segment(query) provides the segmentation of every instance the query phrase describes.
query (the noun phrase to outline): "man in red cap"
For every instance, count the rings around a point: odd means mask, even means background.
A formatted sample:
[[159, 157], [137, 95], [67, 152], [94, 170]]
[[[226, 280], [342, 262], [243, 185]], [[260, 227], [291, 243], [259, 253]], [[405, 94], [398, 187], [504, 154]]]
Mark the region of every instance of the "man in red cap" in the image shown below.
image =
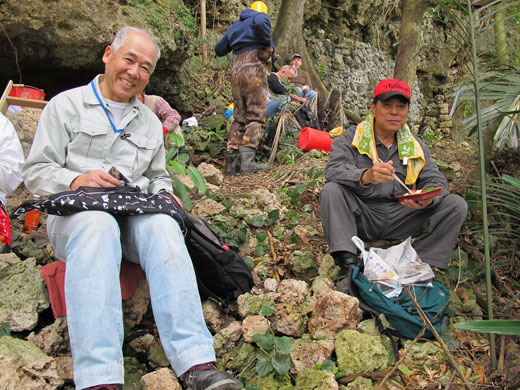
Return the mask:
[[[411, 94], [409, 85], [398, 79], [387, 79], [381, 81], [375, 88], [370, 112], [362, 123], [344, 132], [333, 142], [329, 160], [324, 173], [327, 181], [320, 194], [320, 213], [330, 252], [341, 271], [338, 277], [338, 289], [347, 292], [351, 267], [357, 263], [357, 250], [351, 239], [355, 235], [366, 241], [384, 239], [405, 239], [410, 236], [415, 238], [413, 246], [422, 260], [433, 266], [443, 268], [447, 267], [461, 227], [467, 215], [467, 205], [460, 196], [449, 193], [447, 181], [435, 164], [425, 143], [419, 138], [413, 135], [406, 123], [408, 117]], [[432, 198], [417, 201], [409, 199], [399, 200], [395, 197], [407, 192], [394, 176], [414, 190], [443, 186], [441, 194]]]

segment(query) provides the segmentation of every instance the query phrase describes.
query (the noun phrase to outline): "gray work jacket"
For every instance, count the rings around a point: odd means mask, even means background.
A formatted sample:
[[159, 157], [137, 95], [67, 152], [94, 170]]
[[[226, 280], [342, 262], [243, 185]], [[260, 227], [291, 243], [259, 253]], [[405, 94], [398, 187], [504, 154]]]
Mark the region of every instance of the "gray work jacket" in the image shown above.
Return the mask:
[[[52, 98], [42, 112], [30, 153], [23, 167], [23, 175], [26, 186], [33, 194], [48, 195], [70, 190], [70, 184], [79, 175], [88, 173], [96, 169], [108, 171], [113, 165], [144, 192], [156, 193], [163, 189], [172, 192], [171, 180], [165, 166], [165, 153], [162, 139], [163, 135], [161, 122], [152, 111], [134, 97], [129, 104], [116, 128], [124, 128], [126, 136], [122, 138], [122, 133], [115, 133], [90, 84], [63, 92]], [[94, 84], [100, 98], [105, 102], [99, 88], [99, 75], [94, 80]]]

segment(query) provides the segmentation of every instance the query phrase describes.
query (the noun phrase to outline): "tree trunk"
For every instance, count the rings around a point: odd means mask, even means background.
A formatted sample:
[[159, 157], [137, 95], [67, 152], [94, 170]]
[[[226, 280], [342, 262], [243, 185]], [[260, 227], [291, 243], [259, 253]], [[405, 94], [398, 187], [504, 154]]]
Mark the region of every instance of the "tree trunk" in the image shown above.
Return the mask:
[[423, 16], [428, 6], [428, 0], [401, 0], [401, 6], [402, 16], [398, 48], [394, 71], [394, 77], [403, 81], [409, 84], [412, 90], [415, 84], [417, 61], [421, 37], [422, 21]]
[[275, 62], [277, 67], [289, 63], [292, 53], [299, 53], [302, 57], [302, 68], [309, 74], [314, 89], [317, 90], [320, 97], [327, 97], [329, 93], [312, 65], [313, 61], [307, 51], [305, 42], [303, 38], [302, 32], [305, 0], [282, 0], [282, 1], [273, 35], [273, 40], [275, 47], [275, 54], [280, 55], [280, 61]]
[[201, 21], [200, 19], [201, 25], [201, 39], [203, 40], [202, 49], [202, 63], [203, 65], [207, 65], [208, 61], [208, 44], [204, 41], [206, 41], [206, 0], [201, 0], [200, 5]]

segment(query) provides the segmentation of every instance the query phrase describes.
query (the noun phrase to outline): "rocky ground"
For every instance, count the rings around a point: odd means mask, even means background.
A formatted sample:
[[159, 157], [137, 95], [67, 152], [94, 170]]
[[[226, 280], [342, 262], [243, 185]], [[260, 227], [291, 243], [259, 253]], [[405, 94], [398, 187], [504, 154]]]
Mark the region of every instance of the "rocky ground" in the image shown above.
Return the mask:
[[[240, 248], [240, 253], [253, 268], [255, 288], [238, 299], [238, 318], [226, 315], [211, 301], [204, 302], [205, 319], [214, 336], [219, 366], [230, 371], [250, 389], [370, 389], [383, 382], [383, 389], [462, 389], [464, 383], [451, 362], [456, 362], [472, 389], [516, 389], [520, 381], [520, 346], [516, 337], [496, 337], [499, 368], [492, 373], [489, 360], [489, 338], [485, 335], [456, 330], [450, 324], [464, 320], [480, 319], [486, 310], [483, 274], [470, 275], [467, 271], [482, 268], [482, 238], [472, 232], [478, 213], [465, 224], [450, 269], [446, 272], [438, 272], [435, 277], [451, 289], [450, 309], [441, 336], [450, 350], [451, 360], [435, 341], [402, 342], [400, 354], [403, 359], [397, 366], [392, 360], [388, 340], [379, 334], [372, 320], [363, 316], [355, 299], [336, 291], [333, 282], [338, 271], [327, 253], [327, 247], [320, 221], [318, 195], [324, 180], [320, 173], [326, 165], [327, 155], [314, 151], [304, 154], [294, 146], [296, 130], [289, 130], [281, 141], [276, 163], [268, 173], [223, 178], [223, 154], [212, 154], [197, 148], [195, 129], [190, 129], [186, 138], [192, 161], [204, 174], [211, 190], [206, 196], [194, 191], [194, 214], [205, 215], [229, 243]], [[73, 389], [72, 367], [65, 318], [55, 320], [50, 308], [46, 287], [39, 274], [40, 267], [55, 259], [45, 233], [45, 217], [41, 217], [39, 231], [29, 235], [22, 232], [22, 220], [13, 221], [13, 254], [0, 256], [0, 323], [10, 322], [10, 330], [4, 326], [0, 330], [0, 388], [47, 389]], [[180, 389], [163, 353], [150, 309], [146, 281], [142, 279], [133, 298], [125, 303], [125, 345], [126, 389]], [[478, 164], [476, 150], [472, 140], [454, 140], [452, 136], [426, 136], [434, 156], [450, 180], [450, 190], [461, 195], [473, 191]], [[520, 301], [511, 299], [518, 291], [518, 265], [513, 261], [509, 266], [494, 270], [493, 305], [496, 318], [519, 318]], [[28, 151], [38, 116], [38, 111], [26, 110], [10, 117]], [[519, 177], [520, 157], [518, 153], [508, 151], [494, 156], [491, 170]], [[22, 185], [8, 201], [9, 211], [31, 196]], [[216, 138], [213, 143], [224, 149], [223, 143]], [[260, 339], [254, 334], [271, 335]], [[266, 150], [262, 156], [267, 159], [270, 152]]]

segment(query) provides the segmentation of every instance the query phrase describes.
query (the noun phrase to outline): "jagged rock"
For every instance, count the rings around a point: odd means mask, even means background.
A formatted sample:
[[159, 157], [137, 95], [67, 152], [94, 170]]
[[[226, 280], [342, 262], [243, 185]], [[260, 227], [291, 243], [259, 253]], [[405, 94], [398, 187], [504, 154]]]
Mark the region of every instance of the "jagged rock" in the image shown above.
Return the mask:
[[2, 304], [0, 307], [0, 322], [9, 322], [12, 331], [32, 330], [36, 325], [38, 321], [38, 314], [49, 307], [50, 303], [44, 282], [40, 275], [40, 272], [35, 263], [35, 258], [29, 259], [22, 262], [14, 253], [0, 255], [0, 300]]
[[272, 278], [268, 278], [270, 279], [266, 279], [263, 284], [265, 290], [269, 292], [274, 292], [277, 290], [278, 284], [277, 280]]
[[303, 335], [308, 320], [307, 316], [302, 313], [301, 307], [287, 303], [283, 303], [281, 304], [276, 304], [274, 313], [271, 320], [273, 323], [277, 323], [277, 327], [276, 329], [278, 332], [288, 336], [299, 337]]
[[214, 333], [218, 332], [234, 320], [231, 316], [227, 315], [220, 309], [219, 305], [212, 300], [208, 299], [203, 302], [203, 313], [205, 321], [210, 331]]
[[249, 316], [244, 319], [242, 323], [242, 332], [244, 340], [249, 343], [253, 341], [253, 336], [256, 334], [264, 335], [269, 328], [269, 321], [264, 317], [260, 315], [255, 315], [253, 316]]
[[335, 342], [335, 349], [339, 370], [347, 374], [354, 374], [363, 371], [370, 371], [383, 369], [387, 365], [388, 357], [388, 353], [378, 336], [373, 336], [360, 333], [354, 330], [344, 330], [337, 334]]
[[307, 244], [312, 237], [317, 236], [318, 232], [313, 226], [309, 225], [298, 225], [294, 227], [294, 234], [303, 242], [301, 243]]
[[359, 301], [355, 298], [343, 293], [336, 291], [330, 291], [329, 293], [316, 300], [313, 310], [311, 318], [309, 322], [309, 332], [313, 338], [321, 338], [334, 339], [337, 332], [347, 329], [355, 329], [362, 318], [362, 312], [359, 306]]
[[55, 358], [57, 370], [60, 379], [67, 383], [73, 383], [74, 378], [73, 371], [73, 360], [71, 355], [65, 355], [63, 356], [59, 356]]
[[339, 267], [336, 266], [332, 257], [330, 254], [326, 254], [320, 259], [318, 259], [319, 266], [318, 273], [320, 275], [327, 275], [333, 278], [336, 278], [339, 271]]
[[301, 305], [305, 302], [307, 295], [308, 285], [305, 281], [293, 279], [285, 279], [280, 282], [277, 289], [277, 296], [276, 303], [289, 303], [295, 305]]
[[32, 331], [26, 339], [33, 342], [46, 354], [53, 356], [64, 353], [69, 352], [70, 350], [66, 317], [57, 318], [54, 323], [44, 328], [36, 334]]
[[125, 324], [130, 325], [128, 326], [133, 327], [137, 324], [140, 323], [144, 315], [147, 311], [150, 303], [150, 298], [149, 289], [145, 274], [143, 272], [140, 277], [137, 288], [134, 294], [130, 300], [123, 301], [123, 316]]
[[[179, 179], [179, 181], [187, 187], [194, 193], [195, 193], [199, 192], [195, 185], [191, 179], [188, 175], [183, 176], [183, 175], [176, 174], [175, 176]], [[214, 192], [218, 191], [218, 187], [209, 183], [207, 183], [206, 187], [208, 191], [213, 192]]]
[[222, 185], [223, 175], [218, 168], [211, 164], [206, 163], [202, 163], [197, 167], [199, 171], [204, 177], [207, 183], [212, 184], [216, 186]]
[[280, 214], [280, 220], [286, 214], [287, 209], [278, 202], [275, 195], [264, 188], [257, 189], [243, 197], [236, 199], [234, 204], [230, 209], [230, 213], [240, 218], [244, 219], [247, 223], [251, 223], [254, 217], [262, 217], [266, 220], [268, 213], [274, 210], [279, 210]]
[[54, 390], [64, 383], [58, 374], [55, 360], [45, 354], [32, 342], [8, 336], [0, 337], [0, 388], [10, 390], [18, 389], [29, 390]]
[[313, 282], [311, 286], [311, 290], [313, 293], [313, 298], [318, 299], [325, 295], [329, 294], [334, 288], [334, 284], [329, 276], [323, 275], [319, 275], [321, 276], [316, 277]]
[[312, 253], [298, 250], [293, 252], [290, 261], [291, 270], [297, 277], [308, 278], [314, 277], [318, 275], [318, 270], [319, 266], [315, 259], [315, 257]]
[[239, 347], [231, 351], [231, 358], [226, 362], [226, 367], [232, 370], [239, 372], [243, 370], [247, 367], [256, 373], [253, 365], [251, 368], [251, 362], [256, 359], [256, 358], [259, 353], [259, 349], [250, 344], [246, 343], [242, 343]]
[[129, 346], [134, 350], [136, 355], [142, 355], [147, 356], [150, 350], [155, 342], [155, 337], [151, 334], [146, 334], [144, 335], [136, 338], [130, 341]]
[[263, 377], [256, 375], [248, 384], [255, 386], [259, 389], [264, 390], [289, 390], [294, 388], [288, 375], [283, 376], [277, 375], [273, 372]]
[[193, 215], [206, 217], [216, 215], [222, 212], [226, 208], [221, 204], [212, 199], [208, 198], [198, 203], [193, 207], [192, 212]]
[[[425, 368], [432, 369], [441, 365], [447, 359], [441, 347], [435, 342], [419, 342], [414, 344], [410, 351], [408, 353], [405, 358], [405, 365], [410, 369], [424, 370]], [[404, 352], [410, 346], [411, 342], [410, 340], [406, 340], [403, 344], [403, 348], [400, 350], [400, 354]]]
[[330, 358], [335, 347], [333, 342], [328, 340], [312, 340], [308, 337], [303, 337], [294, 341], [291, 348], [290, 355], [293, 365], [290, 372], [296, 373], [305, 368], [314, 368], [318, 364], [323, 363], [325, 360]]
[[241, 317], [244, 318], [251, 315], [256, 315], [260, 314], [262, 307], [266, 306], [274, 310], [274, 303], [272, 299], [268, 296], [264, 294], [262, 295], [251, 295], [250, 292], [242, 295], [237, 299], [238, 307], [238, 312]]
[[124, 389], [134, 389], [139, 390], [141, 387], [140, 382], [141, 378], [147, 371], [147, 367], [143, 364], [138, 361], [135, 357], [124, 357]]
[[140, 382], [141, 384], [142, 390], [182, 390], [182, 389], [173, 371], [167, 368], [162, 368], [158, 370], [147, 374], [142, 377]]
[[359, 376], [347, 386], [346, 390], [374, 390], [374, 387], [372, 382], [370, 379]]
[[296, 384], [293, 390], [306, 390], [310, 389], [331, 390], [338, 390], [339, 386], [335, 379], [335, 376], [333, 372], [325, 370], [316, 370], [309, 368], [305, 368], [298, 372], [296, 379]]
[[214, 347], [217, 357], [219, 357], [229, 350], [234, 347], [234, 345], [240, 338], [242, 334], [242, 324], [238, 321], [233, 321], [224, 328], [219, 331], [214, 337]]
[[148, 362], [150, 366], [154, 368], [161, 367], [168, 367], [170, 364], [162, 346], [160, 339], [155, 339], [155, 342], [151, 344], [148, 355]]

